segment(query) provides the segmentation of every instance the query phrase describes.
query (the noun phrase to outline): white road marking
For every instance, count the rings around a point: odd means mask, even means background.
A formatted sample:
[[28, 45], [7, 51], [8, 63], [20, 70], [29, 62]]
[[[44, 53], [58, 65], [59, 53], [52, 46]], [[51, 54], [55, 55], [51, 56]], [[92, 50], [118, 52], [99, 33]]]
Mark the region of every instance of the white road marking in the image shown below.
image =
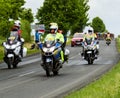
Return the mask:
[[20, 62], [19, 65], [23, 65], [28, 64], [39, 61], [42, 59], [40, 58], [35, 58], [37, 59], [27, 60], [29, 61]]
[[19, 75], [18, 77], [22, 77], [30, 74], [35, 73], [35, 71], [32, 71], [27, 73]]

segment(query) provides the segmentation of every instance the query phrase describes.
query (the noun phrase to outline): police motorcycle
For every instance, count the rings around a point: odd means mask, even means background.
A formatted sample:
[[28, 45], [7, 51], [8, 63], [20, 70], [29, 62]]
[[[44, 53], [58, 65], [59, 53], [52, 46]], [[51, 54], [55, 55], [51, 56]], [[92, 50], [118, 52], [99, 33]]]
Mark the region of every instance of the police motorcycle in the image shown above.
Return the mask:
[[[61, 56], [60, 53], [62, 49], [61, 48], [61, 43], [59, 41], [55, 41], [55, 38], [53, 37], [49, 37], [51, 38], [46, 38], [44, 42], [45, 43], [38, 43], [38, 45], [41, 51], [41, 65], [46, 72], [47, 77], [48, 76], [52, 75], [51, 74], [52, 71], [54, 75], [58, 75], [60, 68], [62, 68], [62, 64], [64, 64], [59, 60], [61, 60]], [[69, 50], [67, 49], [65, 49], [64, 57], [64, 61], [68, 61], [69, 54]]]
[[98, 56], [97, 51], [97, 45], [96, 47], [97, 41], [94, 40], [93, 42], [91, 37], [90, 39], [85, 39], [84, 46], [83, 45], [84, 49], [84, 58], [87, 62], [88, 60], [88, 64], [93, 64], [94, 60], [97, 59], [97, 54]]
[[21, 52], [20, 51], [22, 51], [22, 55], [23, 57], [26, 56], [27, 51], [27, 47], [26, 49], [25, 47], [21, 50], [21, 48], [24, 42], [24, 40], [22, 37], [20, 42], [19, 40], [18, 42], [18, 36], [16, 31], [12, 31], [10, 37], [6, 39], [8, 40], [5, 42], [3, 42], [4, 52], [4, 58], [3, 58], [5, 63], [8, 65], [8, 69], [11, 69], [13, 66], [13, 68], [17, 68], [18, 63], [21, 62]]

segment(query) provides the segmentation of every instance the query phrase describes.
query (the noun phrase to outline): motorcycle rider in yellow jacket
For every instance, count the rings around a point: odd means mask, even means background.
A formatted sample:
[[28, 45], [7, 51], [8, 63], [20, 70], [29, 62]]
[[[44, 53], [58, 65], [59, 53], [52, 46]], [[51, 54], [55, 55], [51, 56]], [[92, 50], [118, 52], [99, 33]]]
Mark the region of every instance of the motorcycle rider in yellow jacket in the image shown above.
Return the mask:
[[84, 51], [84, 44], [86, 46], [87, 45], [86, 40], [87, 39], [92, 39], [91, 45], [92, 45], [95, 39], [95, 35], [93, 33], [93, 28], [91, 27], [89, 27], [87, 31], [87, 34], [86, 32], [83, 38], [83, 42], [82, 46], [83, 44], [83, 49], [81, 55], [84, 59], [84, 54], [85, 56]]
[[[63, 34], [57, 32], [58, 28], [58, 27], [57, 23], [50, 23], [50, 33], [46, 36], [46, 40], [47, 38], [51, 38], [54, 37], [56, 42], [57, 41], [59, 41], [62, 45], [64, 42], [64, 38]], [[63, 64], [64, 60], [64, 54], [63, 49], [60, 53], [61, 57], [61, 61]]]

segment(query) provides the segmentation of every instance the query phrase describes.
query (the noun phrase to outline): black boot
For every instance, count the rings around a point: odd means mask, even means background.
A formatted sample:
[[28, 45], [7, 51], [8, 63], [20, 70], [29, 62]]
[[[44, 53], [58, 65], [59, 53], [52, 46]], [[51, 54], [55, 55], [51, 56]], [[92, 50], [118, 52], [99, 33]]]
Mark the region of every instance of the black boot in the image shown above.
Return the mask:
[[96, 51], [96, 55], [99, 55], [99, 50], [97, 49]]
[[23, 56], [23, 47], [21, 45], [21, 47], [20, 54], [22, 58]]

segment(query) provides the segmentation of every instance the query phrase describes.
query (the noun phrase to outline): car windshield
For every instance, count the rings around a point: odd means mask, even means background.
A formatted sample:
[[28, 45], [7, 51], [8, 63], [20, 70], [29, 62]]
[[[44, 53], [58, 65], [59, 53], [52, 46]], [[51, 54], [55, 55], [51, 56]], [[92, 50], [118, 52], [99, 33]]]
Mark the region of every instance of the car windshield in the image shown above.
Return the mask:
[[73, 37], [76, 38], [83, 38], [83, 34], [79, 33], [76, 33], [76, 35], [75, 33]]

